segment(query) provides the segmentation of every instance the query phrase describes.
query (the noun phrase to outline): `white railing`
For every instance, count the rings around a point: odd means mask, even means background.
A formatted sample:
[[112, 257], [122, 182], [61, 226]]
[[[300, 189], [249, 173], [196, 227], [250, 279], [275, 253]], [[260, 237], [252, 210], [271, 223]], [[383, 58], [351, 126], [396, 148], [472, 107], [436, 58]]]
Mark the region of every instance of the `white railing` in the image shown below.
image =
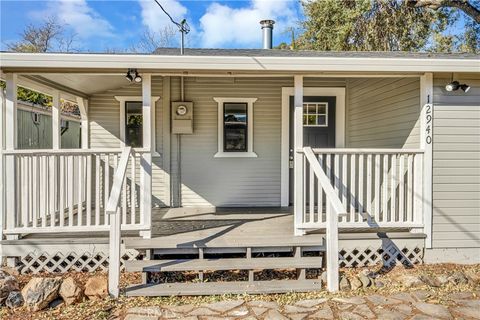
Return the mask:
[[310, 176], [310, 182], [316, 179], [318, 183], [317, 186], [323, 190], [325, 197], [323, 198], [326, 205], [325, 215], [326, 221], [325, 227], [326, 229], [326, 234], [327, 284], [328, 291], [333, 292], [338, 291], [339, 287], [338, 238], [338, 221], [340, 217], [344, 217], [347, 213], [345, 206], [343, 205], [331, 184], [329, 179], [320, 164], [317, 160], [313, 151], [310, 147], [305, 147], [303, 151], [305, 163], [309, 165]]
[[[344, 228], [387, 227], [409, 228], [422, 227], [423, 179], [423, 151], [415, 149], [313, 149], [315, 164], [321, 168], [348, 213], [339, 222], [339, 227]], [[298, 227], [302, 229], [312, 229], [325, 228], [327, 224], [327, 217], [324, 185], [319, 182], [315, 174], [313, 163], [304, 156], [303, 193], [302, 223]]]
[[122, 208], [119, 205], [121, 194], [124, 189], [128, 163], [131, 153], [131, 147], [126, 147], [121, 155], [119, 164], [114, 174], [112, 187], [106, 206], [106, 213], [111, 219], [109, 239], [109, 275], [108, 288], [110, 295], [116, 298], [119, 296], [120, 255], [121, 237]]
[[[118, 166], [121, 149], [65, 149], [63, 150], [21, 150], [3, 151], [3, 157], [7, 160], [13, 161], [15, 176], [13, 187], [15, 196], [5, 201], [13, 201], [14, 212], [7, 212], [4, 234], [64, 232], [108, 231], [110, 224], [109, 217], [106, 213], [106, 205], [111, 191], [114, 173]], [[150, 221], [145, 221], [144, 216], [145, 208], [142, 207], [142, 185], [140, 160], [142, 151], [129, 154], [127, 165], [127, 175], [120, 193], [121, 206], [122, 230], [146, 230], [150, 228]]]

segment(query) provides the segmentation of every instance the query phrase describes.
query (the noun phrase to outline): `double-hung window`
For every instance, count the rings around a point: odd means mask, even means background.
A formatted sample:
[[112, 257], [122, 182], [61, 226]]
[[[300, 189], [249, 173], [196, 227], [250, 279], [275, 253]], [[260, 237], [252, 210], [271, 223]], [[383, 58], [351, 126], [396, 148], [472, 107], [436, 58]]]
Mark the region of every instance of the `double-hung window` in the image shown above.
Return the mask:
[[253, 151], [253, 105], [257, 98], [213, 98], [218, 104], [218, 151], [214, 157], [258, 157]]

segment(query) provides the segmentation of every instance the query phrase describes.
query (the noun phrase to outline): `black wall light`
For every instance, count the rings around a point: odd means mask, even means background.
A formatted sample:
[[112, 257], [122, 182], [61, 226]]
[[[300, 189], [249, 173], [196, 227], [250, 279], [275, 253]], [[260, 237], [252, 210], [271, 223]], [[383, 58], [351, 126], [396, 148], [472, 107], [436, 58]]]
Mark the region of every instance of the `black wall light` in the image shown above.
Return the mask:
[[465, 93], [469, 91], [471, 87], [469, 85], [465, 84], [461, 84], [457, 81], [452, 81], [445, 86], [446, 91], [453, 92], [451, 91], [455, 91], [459, 89], [462, 89]]
[[137, 69], [128, 69], [126, 76], [125, 76], [127, 80], [131, 82], [133, 81], [137, 83], [139, 83], [142, 81], [142, 77], [138, 74]]

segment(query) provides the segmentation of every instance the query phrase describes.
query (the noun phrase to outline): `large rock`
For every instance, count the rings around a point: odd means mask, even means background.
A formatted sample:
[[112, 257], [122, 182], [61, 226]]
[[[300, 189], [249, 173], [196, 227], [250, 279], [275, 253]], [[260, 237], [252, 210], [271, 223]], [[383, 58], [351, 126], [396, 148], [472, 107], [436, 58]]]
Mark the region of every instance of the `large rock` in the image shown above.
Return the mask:
[[75, 279], [71, 277], [64, 279], [61, 285], [59, 290], [59, 294], [64, 301], [66, 305], [70, 305], [76, 303], [81, 302], [81, 301], [83, 297], [83, 291], [82, 289]]
[[19, 285], [16, 279], [5, 271], [0, 270], [0, 306], [4, 304], [11, 291], [18, 291], [19, 289]]
[[24, 304], [24, 300], [22, 295], [20, 291], [11, 291], [7, 298], [5, 302], [6, 306], [12, 309], [20, 307]]
[[363, 286], [361, 281], [358, 277], [354, 277], [351, 281], [351, 286], [352, 290], [355, 290], [359, 289]]
[[89, 279], [88, 280], [85, 286], [85, 295], [91, 300], [101, 300], [107, 297], [108, 295], [108, 283], [106, 277], [97, 276]]
[[361, 282], [363, 287], [366, 288], [370, 286], [372, 282], [370, 278], [366, 275], [364, 273], [360, 273], [358, 276], [358, 277]]
[[48, 306], [51, 301], [55, 300], [58, 296], [58, 292], [63, 279], [59, 278], [40, 278], [36, 277], [31, 279], [28, 283], [22, 290], [22, 294], [25, 301], [25, 305], [31, 310], [36, 311], [41, 310]]
[[349, 281], [347, 277], [345, 277], [345, 276], [341, 278], [339, 286], [340, 290], [345, 291], [347, 291], [351, 289], [351, 286]]
[[455, 272], [449, 277], [448, 278], [449, 282], [450, 282], [455, 285], [464, 285], [468, 284], [468, 280], [467, 278], [462, 272], [458, 271], [456, 272]]
[[420, 276], [421, 281], [428, 285], [428, 286], [435, 287], [440, 287], [442, 286], [442, 282], [436, 277], [431, 276], [426, 274]]
[[399, 277], [398, 276], [397, 280], [399, 283], [408, 288], [421, 286], [425, 284], [423, 282], [418, 276], [408, 275], [403, 275]]

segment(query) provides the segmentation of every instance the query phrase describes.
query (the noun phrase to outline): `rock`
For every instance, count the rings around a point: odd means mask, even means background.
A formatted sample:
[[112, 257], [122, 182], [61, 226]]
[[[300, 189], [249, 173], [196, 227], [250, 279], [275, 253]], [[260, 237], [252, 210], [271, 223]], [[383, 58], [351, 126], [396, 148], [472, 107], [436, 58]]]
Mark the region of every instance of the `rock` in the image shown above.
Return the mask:
[[5, 302], [6, 306], [12, 309], [17, 308], [23, 305], [24, 304], [24, 300], [22, 295], [21, 292], [17, 291], [11, 291], [8, 296]]
[[412, 309], [409, 305], [403, 304], [399, 305], [394, 306], [394, 309], [398, 310], [397, 311], [402, 313], [406, 315], [410, 315], [412, 311]]
[[408, 275], [403, 275], [399, 277], [396, 280], [404, 286], [408, 288], [421, 286], [425, 284], [423, 282], [418, 276]]
[[163, 311], [162, 310], [159, 306], [146, 306], [144, 307], [134, 307], [130, 308], [127, 310], [127, 314], [139, 314], [152, 315], [161, 316]]
[[375, 285], [377, 288], [381, 288], [385, 286], [385, 285], [382, 281], [378, 280], [375, 280]]
[[341, 291], [347, 291], [351, 289], [351, 286], [349, 281], [345, 276], [341, 278], [339, 286]]
[[422, 281], [429, 286], [434, 287], [441, 287], [442, 285], [442, 283], [435, 277], [433, 277], [429, 275], [422, 275], [419, 277], [421, 281]]
[[244, 300], [228, 300], [226, 301], [220, 301], [215, 303], [205, 304], [203, 306], [215, 311], [222, 313], [229, 311], [240, 306], [244, 304]]
[[245, 306], [243, 306], [235, 310], [233, 310], [228, 312], [228, 316], [237, 317], [242, 317], [248, 315], [249, 311]]
[[377, 272], [368, 270], [369, 269], [366, 269], [362, 270], [361, 274], [367, 277], [372, 279], [376, 279], [379, 275]]
[[254, 307], [272, 309], [276, 309], [279, 307], [277, 302], [273, 301], [268, 301], [256, 300], [252, 300], [254, 301], [249, 301], [248, 304], [250, 307]]
[[158, 318], [158, 316], [145, 315], [131, 314], [127, 314], [127, 316], [123, 319], [126, 320], [157, 320]]
[[358, 305], [366, 303], [365, 299], [361, 297], [354, 297], [344, 298], [338, 297], [340, 298], [333, 298], [332, 300], [339, 303], [346, 304], [353, 304]]
[[42, 278], [36, 277], [31, 279], [28, 283], [22, 290], [22, 294], [26, 305], [30, 310], [35, 311], [41, 310], [48, 306], [51, 301], [55, 300], [58, 296], [58, 292], [63, 279], [59, 278]]
[[321, 278], [322, 283], [326, 284], [327, 282], [327, 272], [325, 271], [321, 273], [320, 280]]
[[424, 290], [419, 290], [411, 292], [411, 296], [415, 298], [418, 302], [424, 301], [431, 297], [432, 297], [432, 293], [430, 291]]
[[101, 300], [107, 297], [108, 295], [108, 283], [106, 277], [97, 276], [95, 277], [89, 278], [85, 286], [85, 295], [91, 300]]
[[328, 305], [323, 306], [323, 307], [313, 314], [311, 316], [312, 319], [334, 319], [334, 317], [333, 313], [331, 309]]
[[189, 304], [185, 304], [183, 305], [179, 305], [165, 306], [163, 307], [175, 313], [188, 313], [192, 311], [195, 307], [194, 305]]
[[474, 298], [474, 297], [473, 293], [469, 292], [455, 292], [457, 293], [452, 293], [448, 295], [449, 299], [455, 300], [462, 299], [470, 299]]
[[370, 286], [371, 284], [371, 279], [367, 276], [361, 273], [359, 275], [359, 280], [361, 281], [363, 288], [366, 288]]
[[18, 282], [15, 278], [15, 277], [6, 272], [2, 270], [0, 270], [0, 306], [4, 304], [11, 291], [17, 291], [19, 290], [19, 286]]
[[449, 277], [448, 276], [448, 281], [455, 285], [464, 285], [468, 284], [468, 280], [466, 276], [461, 272], [458, 271], [454, 273]]
[[317, 299], [311, 299], [301, 300], [295, 303], [296, 306], [307, 308], [311, 308], [319, 305], [320, 304], [324, 303], [329, 299], [324, 298], [321, 298]]
[[378, 319], [387, 320], [403, 320], [407, 317], [403, 313], [391, 311], [392, 310], [379, 310], [381, 311], [377, 311], [377, 317]]
[[361, 316], [354, 313], [345, 311], [340, 313], [340, 319], [345, 320], [362, 320], [365, 319]]
[[61, 285], [59, 290], [59, 294], [65, 302], [67, 306], [72, 304], [75, 303], [81, 302], [81, 301], [83, 297], [83, 291], [82, 289], [75, 279], [71, 277], [64, 279]]
[[311, 312], [317, 310], [313, 307], [307, 308], [294, 305], [285, 305], [284, 308], [284, 312], [288, 314], [297, 313], [306, 313]]
[[402, 301], [393, 298], [376, 295], [371, 295], [373, 296], [368, 296], [367, 298], [372, 304], [381, 306], [386, 305], [393, 305], [402, 303]]
[[439, 319], [450, 319], [451, 315], [448, 310], [445, 306], [427, 303], [421, 302], [419, 302], [414, 304], [415, 309], [416, 308], [423, 313], [432, 317]]
[[266, 320], [288, 320], [288, 318], [284, 316], [278, 311], [274, 309], [270, 309], [266, 314], [264, 318]]
[[369, 305], [364, 304], [363, 305], [359, 305], [355, 307], [352, 311], [355, 313], [360, 315], [367, 319], [374, 319], [375, 317], [375, 315], [368, 306]]
[[405, 292], [400, 292], [402, 293], [398, 293], [391, 296], [390, 297], [394, 299], [404, 301], [402, 302], [413, 303], [417, 301], [409, 294]]
[[476, 272], [473, 270], [468, 270], [464, 272], [465, 275], [469, 280], [473, 284], [480, 284], [480, 272]]
[[458, 307], [451, 310], [455, 313], [458, 314], [463, 318], [467, 318], [480, 319], [480, 313], [478, 309], [477, 308], [467, 307]]
[[359, 279], [358, 277], [354, 277], [350, 283], [351, 285], [352, 290], [357, 290], [361, 288], [362, 288], [363, 284], [362, 283]]
[[257, 307], [251, 307], [251, 309], [255, 316], [259, 316], [266, 312], [268, 309], [269, 308]]
[[436, 277], [436, 281], [442, 286], [448, 283], [448, 277], [445, 275], [440, 275]]
[[196, 316], [210, 316], [219, 315], [219, 313], [210, 309], [203, 307], [198, 307], [200, 308], [193, 309], [189, 314], [189, 315]]

